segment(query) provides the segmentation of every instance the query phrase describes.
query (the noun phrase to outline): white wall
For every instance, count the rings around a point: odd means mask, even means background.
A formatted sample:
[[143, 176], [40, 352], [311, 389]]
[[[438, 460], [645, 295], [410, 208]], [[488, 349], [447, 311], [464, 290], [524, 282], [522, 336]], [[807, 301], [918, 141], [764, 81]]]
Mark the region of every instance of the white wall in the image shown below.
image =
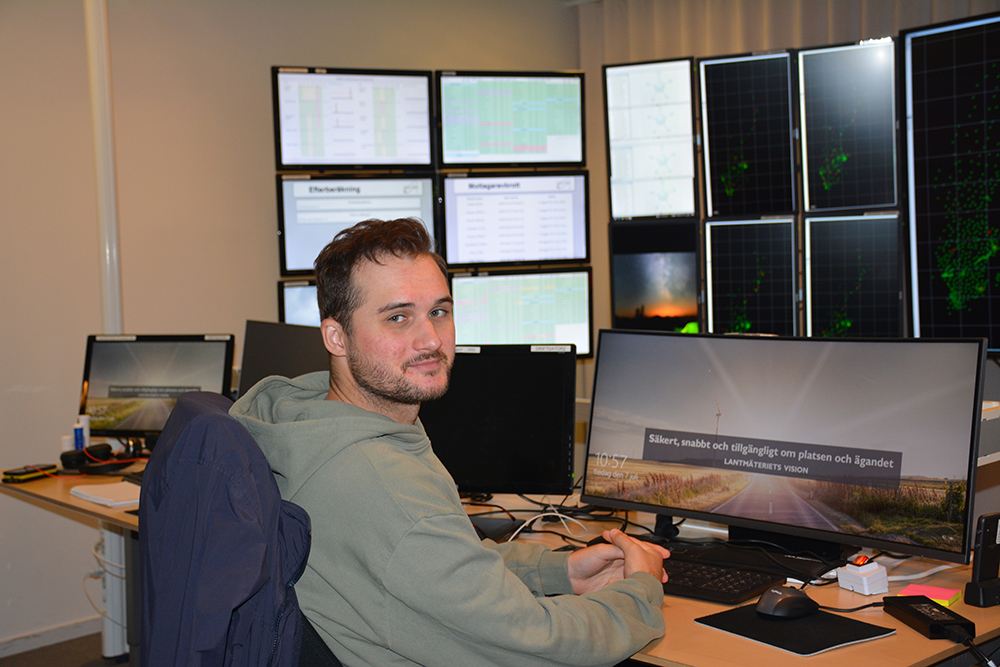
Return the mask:
[[[431, 69], [576, 69], [579, 63], [577, 12], [554, 0], [280, 0], [108, 0], [116, 150], [124, 331], [131, 333], [232, 332], [240, 344], [246, 319], [276, 320], [276, 282], [279, 275], [269, 68], [272, 64]], [[0, 426], [0, 467], [58, 461], [59, 436], [70, 431], [76, 411], [86, 335], [102, 331], [94, 162], [82, 0], [0, 0], [0, 207], [0, 313]], [[93, 525], [0, 495], [0, 655], [32, 646], [24, 637], [95, 616], [82, 591], [83, 574], [96, 568], [89, 551], [98, 537]], [[100, 598], [99, 585], [91, 581], [91, 593]]]

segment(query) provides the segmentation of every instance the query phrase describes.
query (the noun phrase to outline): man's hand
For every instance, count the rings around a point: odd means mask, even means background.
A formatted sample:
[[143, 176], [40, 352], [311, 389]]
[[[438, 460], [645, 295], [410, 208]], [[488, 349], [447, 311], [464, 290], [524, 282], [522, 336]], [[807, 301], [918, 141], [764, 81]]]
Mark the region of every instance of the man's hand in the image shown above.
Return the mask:
[[668, 578], [662, 567], [662, 560], [670, 556], [669, 551], [657, 545], [635, 539], [616, 529], [604, 532], [603, 536], [608, 544], [596, 544], [574, 552], [569, 557], [568, 570], [574, 593], [579, 594], [600, 590], [613, 582], [627, 577], [635, 572], [641, 571], [648, 572], [664, 583]]

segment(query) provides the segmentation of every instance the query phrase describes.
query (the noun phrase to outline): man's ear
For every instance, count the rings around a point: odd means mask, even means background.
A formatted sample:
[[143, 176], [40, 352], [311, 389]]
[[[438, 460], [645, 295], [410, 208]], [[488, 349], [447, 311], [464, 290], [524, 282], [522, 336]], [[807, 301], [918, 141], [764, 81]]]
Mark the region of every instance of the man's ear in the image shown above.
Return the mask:
[[343, 357], [347, 355], [346, 346], [346, 337], [339, 322], [331, 318], [327, 318], [321, 321], [321, 334], [323, 339], [324, 345], [330, 354], [336, 357]]

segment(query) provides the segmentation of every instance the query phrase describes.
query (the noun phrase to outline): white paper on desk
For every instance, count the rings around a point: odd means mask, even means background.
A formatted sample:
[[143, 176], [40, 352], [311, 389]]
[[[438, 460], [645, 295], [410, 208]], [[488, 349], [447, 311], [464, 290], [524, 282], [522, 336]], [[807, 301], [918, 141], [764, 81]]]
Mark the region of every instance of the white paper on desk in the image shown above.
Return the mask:
[[140, 486], [130, 482], [122, 481], [117, 483], [105, 484], [81, 485], [70, 488], [70, 493], [75, 496], [92, 502], [111, 507], [121, 507], [139, 504]]

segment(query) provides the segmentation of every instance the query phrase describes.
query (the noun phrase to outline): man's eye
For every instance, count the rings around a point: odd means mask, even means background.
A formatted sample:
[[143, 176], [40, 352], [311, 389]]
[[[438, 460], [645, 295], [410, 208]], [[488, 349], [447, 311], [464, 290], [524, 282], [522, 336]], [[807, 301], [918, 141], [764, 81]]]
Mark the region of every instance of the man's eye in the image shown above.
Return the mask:
[[394, 315], [389, 317], [387, 321], [394, 322], [399, 322], [403, 321], [404, 317], [404, 315], [400, 314], [396, 314]]
[[449, 310], [445, 308], [439, 308], [432, 311], [431, 314], [432, 317], [443, 317], [448, 315]]

